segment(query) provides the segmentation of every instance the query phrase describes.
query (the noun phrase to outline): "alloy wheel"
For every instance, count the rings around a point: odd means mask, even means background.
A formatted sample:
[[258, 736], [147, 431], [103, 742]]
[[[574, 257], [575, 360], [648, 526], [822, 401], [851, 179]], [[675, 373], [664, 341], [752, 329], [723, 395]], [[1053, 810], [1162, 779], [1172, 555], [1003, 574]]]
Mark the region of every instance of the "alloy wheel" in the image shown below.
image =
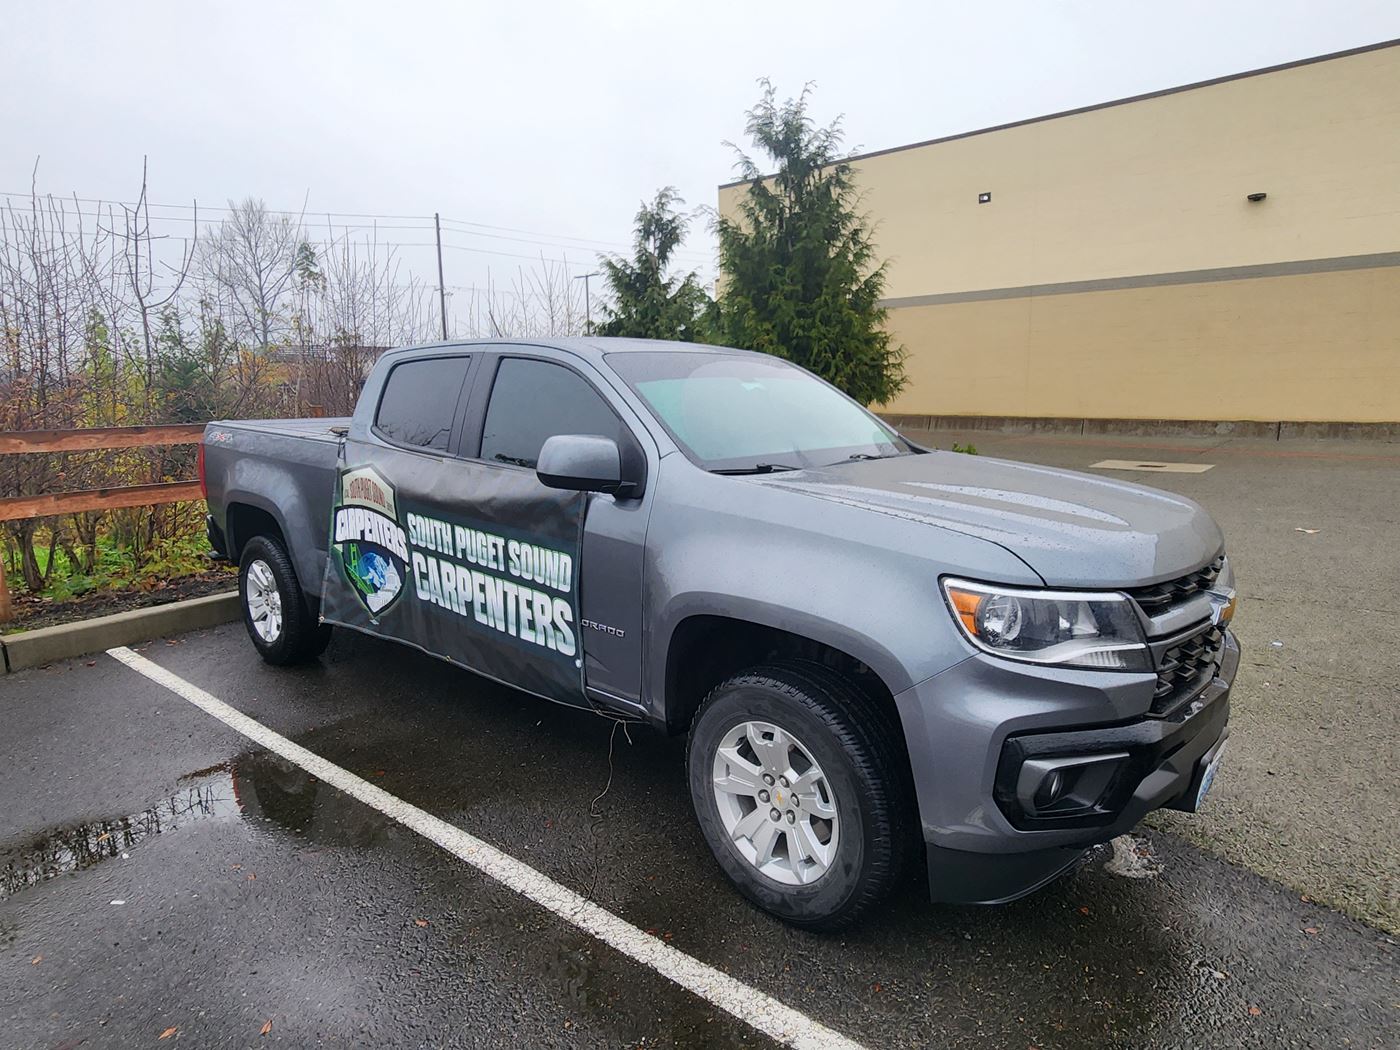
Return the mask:
[[245, 597], [249, 618], [260, 638], [267, 643], [274, 643], [280, 636], [283, 629], [283, 619], [281, 595], [271, 568], [265, 561], [258, 559], [249, 563], [246, 574]]
[[712, 771], [714, 796], [722, 823], [737, 851], [763, 875], [786, 885], [808, 885], [825, 875], [835, 858], [839, 840], [839, 813], [829, 781], [809, 749], [784, 728], [770, 722], [746, 721], [727, 731], [716, 751]]

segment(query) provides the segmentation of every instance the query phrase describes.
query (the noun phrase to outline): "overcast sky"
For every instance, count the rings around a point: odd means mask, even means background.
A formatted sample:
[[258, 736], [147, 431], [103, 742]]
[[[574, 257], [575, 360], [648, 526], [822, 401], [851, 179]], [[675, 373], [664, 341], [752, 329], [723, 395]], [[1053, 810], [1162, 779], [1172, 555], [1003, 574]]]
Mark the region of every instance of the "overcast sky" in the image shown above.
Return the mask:
[[[848, 147], [870, 151], [1400, 37], [1400, 5], [1393, 0], [1042, 0], [891, 3], [878, 0], [679, 4], [656, 0], [471, 3], [364, 2], [82, 3], [7, 1], [0, 45], [0, 191], [28, 191], [36, 158], [40, 192], [129, 201], [139, 188], [142, 155], [149, 157], [152, 202], [219, 206], [251, 194], [275, 208], [383, 215], [451, 217], [446, 282], [464, 287], [522, 262], [511, 255], [567, 257], [579, 273], [593, 266], [592, 249], [625, 247], [639, 200], [672, 183], [691, 205], [714, 205], [717, 185], [733, 176], [733, 155], [724, 140], [742, 141], [745, 111], [757, 97], [756, 78], [769, 76], [785, 96], [814, 81], [814, 114], [823, 121], [844, 114]], [[711, 277], [711, 237], [697, 221], [686, 258]], [[431, 249], [405, 247], [401, 259], [435, 281]], [[431, 241], [430, 229], [385, 229], [380, 239], [418, 245]], [[420, 226], [416, 219], [384, 220], [383, 225]]]

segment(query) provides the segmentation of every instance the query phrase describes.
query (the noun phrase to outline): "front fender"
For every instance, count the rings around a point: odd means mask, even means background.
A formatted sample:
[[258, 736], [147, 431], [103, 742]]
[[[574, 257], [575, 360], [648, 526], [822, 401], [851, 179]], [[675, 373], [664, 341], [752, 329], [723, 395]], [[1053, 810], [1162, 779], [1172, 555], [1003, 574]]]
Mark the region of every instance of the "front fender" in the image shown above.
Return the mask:
[[647, 697], [664, 699], [667, 656], [675, 629], [691, 615], [718, 615], [775, 628], [832, 646], [870, 666], [894, 695], [963, 659], [968, 654], [941, 594], [938, 575], [977, 566], [988, 577], [1034, 585], [1040, 580], [1012, 554], [985, 540], [743, 479], [718, 476], [668, 461], [661, 471], [647, 538], [644, 608], [651, 610], [645, 664]]
[[711, 591], [688, 591], [674, 596], [660, 612], [656, 629], [652, 633], [653, 650], [651, 664], [658, 672], [658, 687], [664, 680], [665, 663], [675, 633], [685, 621], [697, 616], [715, 616], [742, 621], [795, 634], [839, 650], [868, 665], [894, 693], [912, 685], [905, 667], [896, 654], [875, 638], [846, 623], [806, 610], [797, 610], [772, 602]]

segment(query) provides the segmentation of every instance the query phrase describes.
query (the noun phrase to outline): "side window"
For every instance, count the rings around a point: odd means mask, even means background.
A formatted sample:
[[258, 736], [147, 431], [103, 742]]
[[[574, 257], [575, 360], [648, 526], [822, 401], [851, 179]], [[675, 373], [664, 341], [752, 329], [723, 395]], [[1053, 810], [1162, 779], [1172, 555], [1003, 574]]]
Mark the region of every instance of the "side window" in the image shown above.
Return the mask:
[[500, 362], [486, 414], [480, 458], [534, 468], [542, 445], [548, 437], [558, 434], [582, 434], [606, 436], [623, 443], [625, 430], [615, 414], [590, 384], [564, 366], [539, 360], [506, 358]]
[[402, 444], [445, 452], [448, 448], [459, 397], [469, 363], [468, 356], [407, 361], [394, 367], [389, 374], [377, 411], [375, 425], [386, 438]]

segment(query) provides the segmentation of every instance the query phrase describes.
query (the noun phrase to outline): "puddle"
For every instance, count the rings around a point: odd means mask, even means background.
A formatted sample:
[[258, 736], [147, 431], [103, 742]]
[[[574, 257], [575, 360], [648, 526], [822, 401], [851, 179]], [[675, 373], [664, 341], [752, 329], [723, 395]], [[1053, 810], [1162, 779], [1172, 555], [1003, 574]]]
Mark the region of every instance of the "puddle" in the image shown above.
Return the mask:
[[237, 818], [239, 810], [231, 776], [226, 771], [203, 777], [136, 813], [65, 827], [44, 834], [7, 856], [0, 871], [0, 899], [63, 874], [83, 870], [106, 860], [120, 857], [147, 839], [201, 821]]
[[303, 769], [274, 754], [261, 752], [245, 754], [232, 763], [232, 782], [240, 810], [245, 819], [270, 823], [314, 843], [331, 846], [363, 847], [373, 845], [386, 838], [393, 826], [387, 817], [337, 790], [327, 787]]
[[0, 855], [0, 900], [55, 877], [87, 869], [104, 861], [124, 857], [148, 839], [202, 822], [243, 820], [260, 829], [270, 826], [320, 844], [365, 847], [386, 837], [389, 820], [334, 789], [327, 789], [303, 770], [270, 753], [249, 752], [236, 759], [181, 776], [178, 789], [137, 812], [54, 829]]

